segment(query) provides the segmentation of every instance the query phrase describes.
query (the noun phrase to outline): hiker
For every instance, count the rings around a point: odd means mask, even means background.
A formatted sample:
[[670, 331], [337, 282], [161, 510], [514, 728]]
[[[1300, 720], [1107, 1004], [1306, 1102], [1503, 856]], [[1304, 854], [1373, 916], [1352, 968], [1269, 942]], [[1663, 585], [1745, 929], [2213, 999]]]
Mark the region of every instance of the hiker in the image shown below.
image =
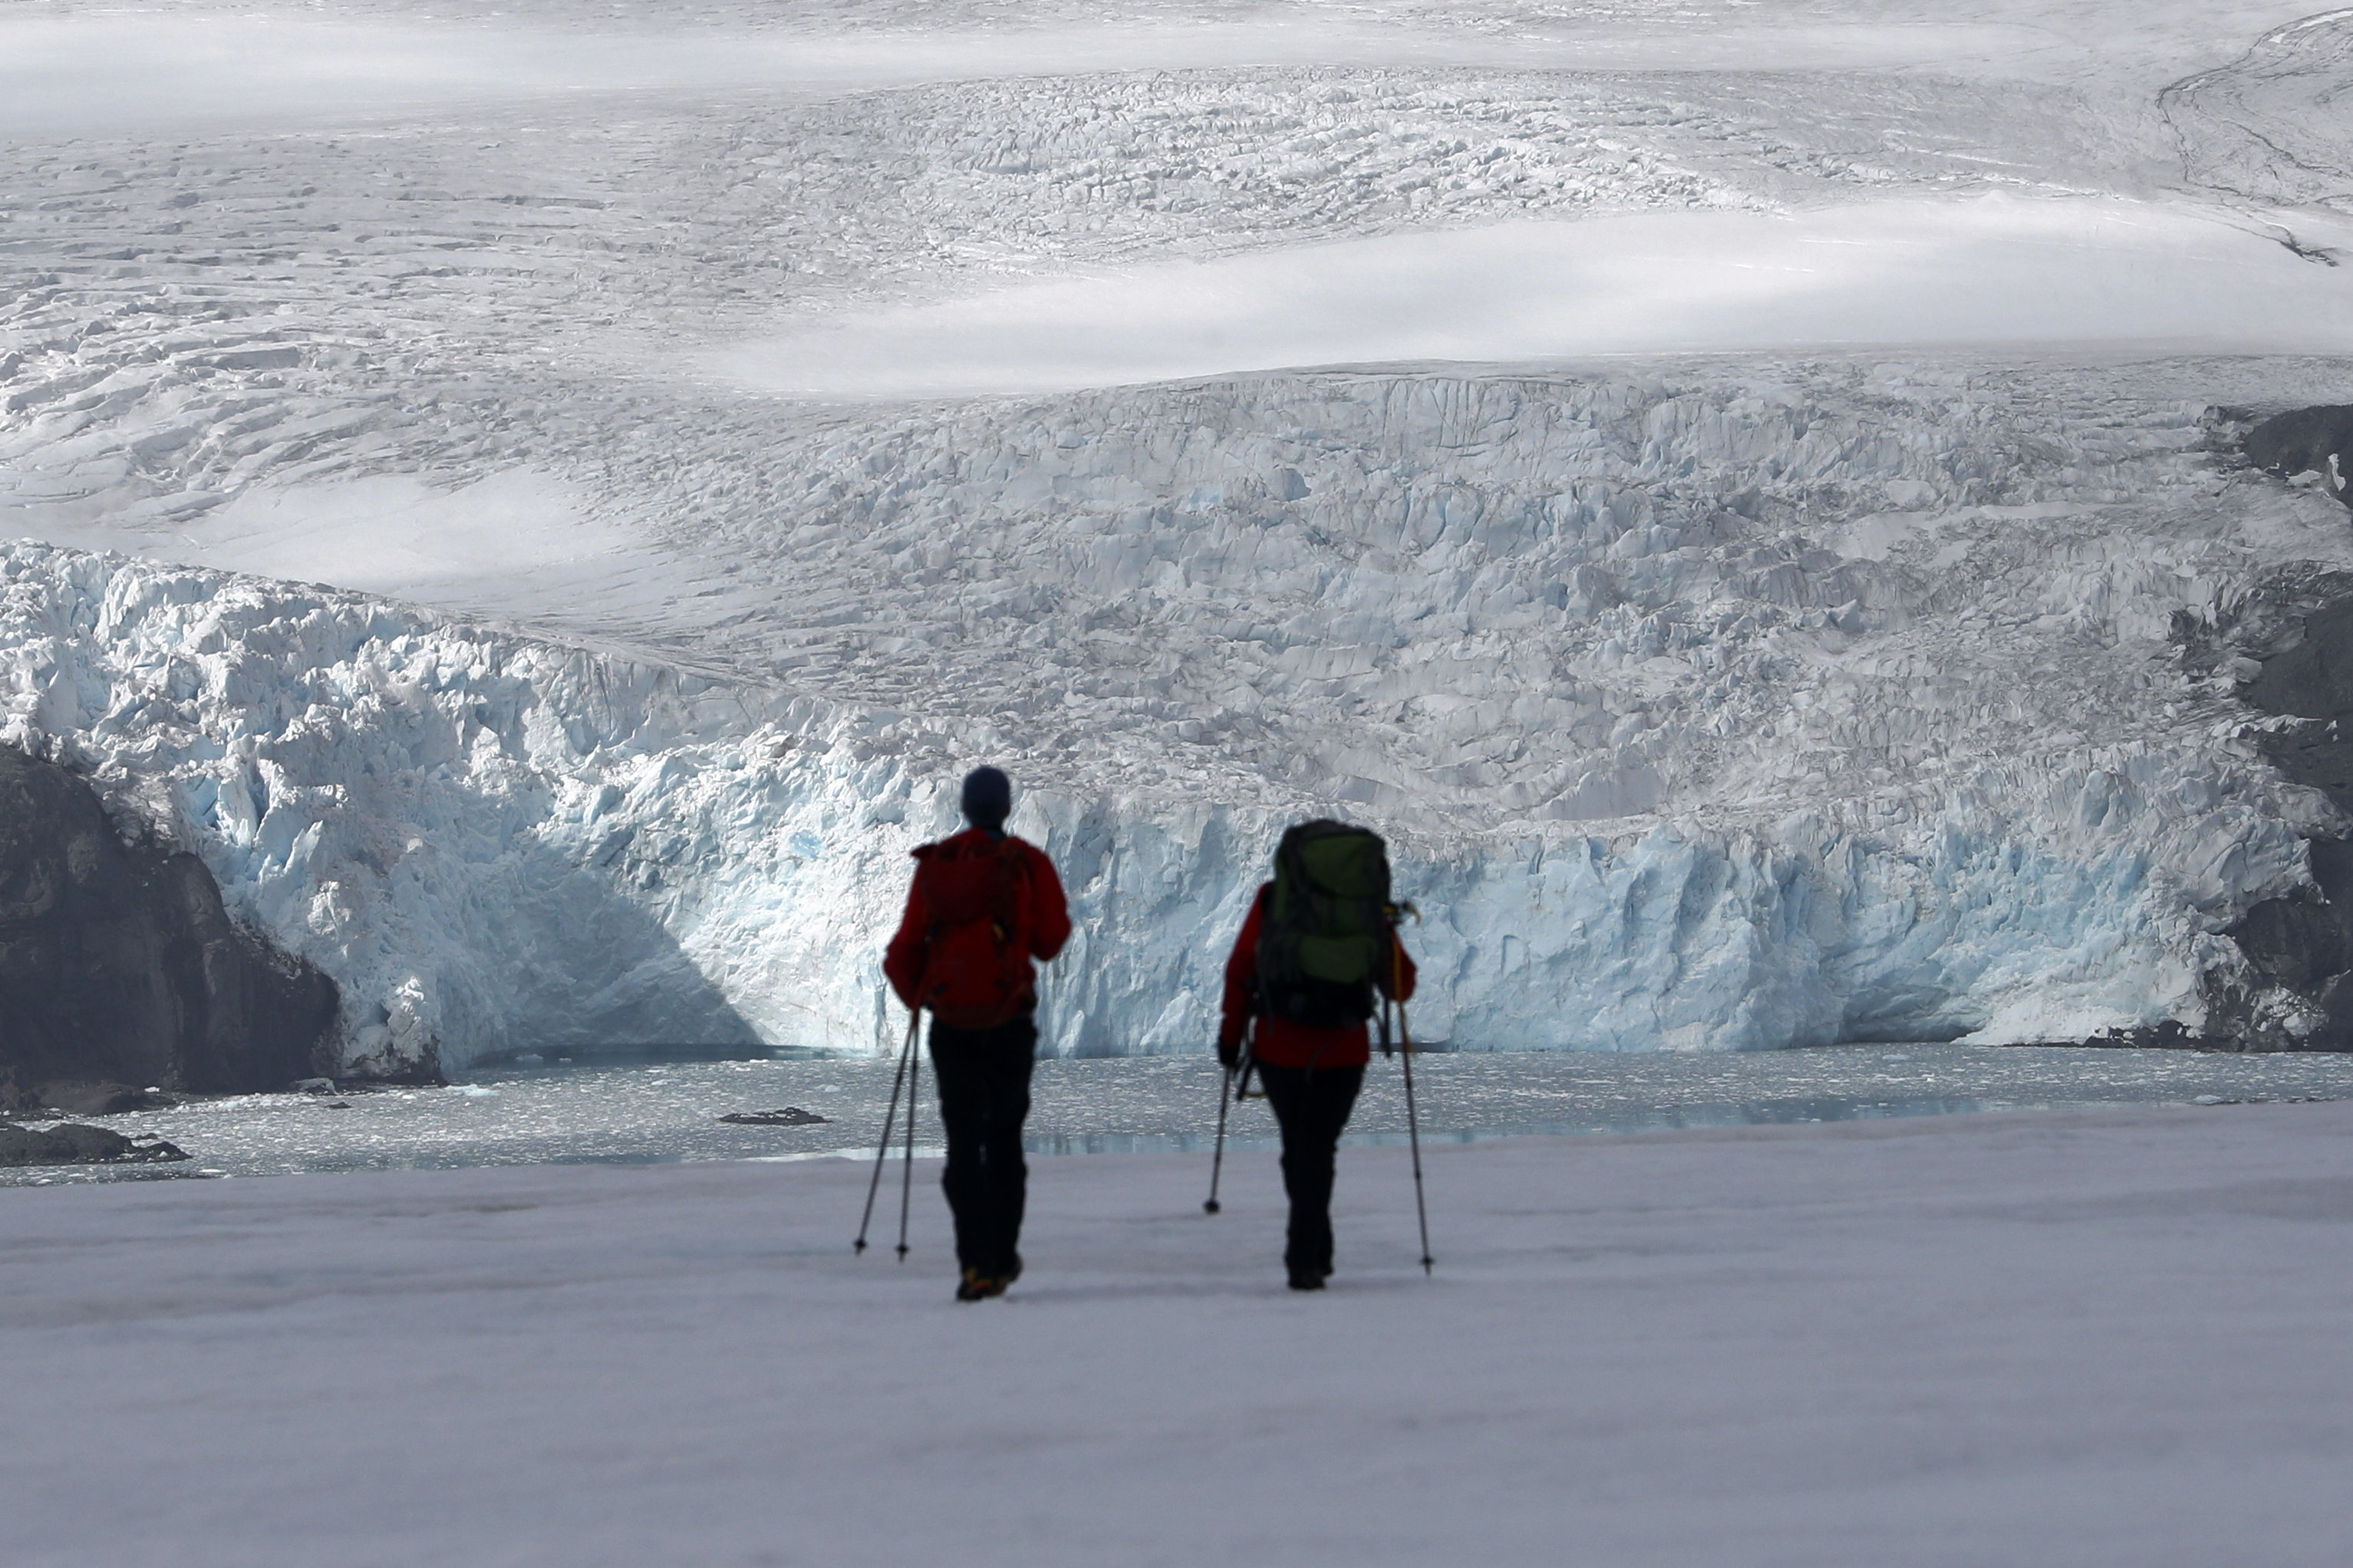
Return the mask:
[[1034, 960], [1050, 961], [1060, 952], [1071, 931], [1063, 890], [1052, 863], [1040, 849], [1003, 830], [1011, 807], [1011, 784], [1003, 771], [984, 765], [966, 774], [960, 797], [967, 830], [912, 851], [917, 862], [902, 924], [885, 952], [884, 973], [902, 1004], [933, 1012], [929, 1043], [948, 1144], [942, 1184], [954, 1218], [960, 1279], [955, 1300], [972, 1302], [1002, 1294], [1022, 1271], [1018, 1245], [1026, 1196], [1026, 1163], [1020, 1142], [1038, 1040]]
[[1277, 849], [1275, 879], [1261, 886], [1228, 961], [1218, 1053], [1222, 1066], [1248, 1081], [1245, 1057], [1262, 1084], [1282, 1133], [1281, 1163], [1290, 1210], [1284, 1261], [1291, 1289], [1321, 1289], [1332, 1272], [1334, 1243], [1329, 1211], [1337, 1142], [1358, 1095], [1369, 1057], [1368, 1027], [1377, 993], [1402, 1003], [1413, 994], [1417, 970], [1395, 932], [1385, 847], [1369, 830], [1320, 819], [1289, 828]]

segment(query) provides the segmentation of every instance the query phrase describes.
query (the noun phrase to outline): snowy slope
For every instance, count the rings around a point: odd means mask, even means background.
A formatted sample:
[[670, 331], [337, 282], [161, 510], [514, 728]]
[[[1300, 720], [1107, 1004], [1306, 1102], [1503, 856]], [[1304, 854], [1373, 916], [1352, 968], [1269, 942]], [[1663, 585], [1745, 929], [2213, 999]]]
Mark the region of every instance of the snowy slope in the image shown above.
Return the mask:
[[1205, 1038], [1216, 956], [1283, 820], [1340, 810], [1395, 834], [1439, 976], [1423, 1026], [1470, 1047], [1726, 1048], [1857, 1037], [2066, 1038], [2166, 1022], [2296, 1039], [2317, 1015], [2251, 968], [2228, 933], [2252, 906], [2309, 888], [2304, 839], [2345, 831], [2325, 802], [2266, 764], [2232, 631], [2353, 552], [2341, 508], [2234, 461], [2246, 412], [2352, 398], [2353, 300], [2330, 166], [2266, 132], [2327, 98], [2342, 22], [2286, 9], [1991, 5], [1709, 12], [1267, 8], [1002, 22], [987, 13], [638, 7], [589, 28], [561, 8], [451, 22], [391, 5], [323, 16], [176, 13], [145, 35], [100, 7], [0, 20], [17, 65], [56, 82], [180, 50], [169, 91], [16, 96], [0, 196], [0, 531], [114, 557], [13, 550], [0, 668], [16, 736], [63, 747], [216, 867], [238, 908], [344, 984], [353, 1059], [376, 1068], [598, 1039], [866, 1045], [886, 1036], [872, 970], [908, 844], [946, 825], [940, 795], [975, 760], [1006, 762], [1032, 790], [1023, 821], [1064, 862], [1089, 928], [1049, 1004], [1060, 1050], [1189, 1050]]

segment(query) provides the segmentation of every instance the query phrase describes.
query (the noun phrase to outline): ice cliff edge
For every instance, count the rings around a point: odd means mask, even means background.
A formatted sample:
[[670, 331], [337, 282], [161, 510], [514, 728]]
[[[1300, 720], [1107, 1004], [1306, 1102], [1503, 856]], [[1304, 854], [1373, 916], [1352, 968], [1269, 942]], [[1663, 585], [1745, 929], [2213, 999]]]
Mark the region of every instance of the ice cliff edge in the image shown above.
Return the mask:
[[[27, 545], [0, 547], [0, 740], [69, 753], [115, 801], [202, 856], [233, 912], [337, 983], [340, 1070], [390, 1074], [506, 1051], [629, 1042], [869, 1049], [890, 1034], [875, 963], [903, 884], [906, 848], [947, 825], [961, 747], [920, 718], [755, 690], [345, 594]], [[1760, 827], [1651, 816], [1477, 834], [1358, 811], [1397, 837], [1401, 885], [1431, 916], [1412, 936], [1432, 982], [1419, 1030], [1472, 1048], [1747, 1048], [1866, 1038], [2060, 1039], [2158, 1027], [2277, 1044], [2314, 1043], [2326, 1020], [2311, 1000], [2252, 963], [2227, 932], [2264, 901], [2317, 898], [2306, 843], [2316, 799], [2258, 763], [2158, 743], [2116, 755], [1989, 758], [1919, 812], [1836, 799]], [[1049, 984], [1051, 1047], [1087, 1054], [1199, 1049], [1208, 1038], [1219, 961], [1280, 828], [1303, 803], [1030, 794], [1014, 822], [1061, 862], [1082, 931]]]

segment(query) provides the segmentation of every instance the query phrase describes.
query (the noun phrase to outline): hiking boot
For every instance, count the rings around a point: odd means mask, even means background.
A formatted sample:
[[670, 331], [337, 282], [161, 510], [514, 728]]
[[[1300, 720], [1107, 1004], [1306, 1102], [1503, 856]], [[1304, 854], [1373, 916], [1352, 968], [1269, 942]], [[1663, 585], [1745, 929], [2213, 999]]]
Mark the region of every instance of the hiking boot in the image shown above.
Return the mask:
[[1293, 1290], [1319, 1290], [1324, 1289], [1329, 1270], [1308, 1267], [1293, 1267], [1288, 1269], [1288, 1286]]
[[967, 1268], [963, 1270], [960, 1281], [955, 1293], [955, 1299], [960, 1302], [979, 1301], [1002, 1293], [1005, 1282], [975, 1268]]
[[1015, 1253], [997, 1278], [997, 1289], [999, 1293], [1019, 1279], [1023, 1270], [1023, 1263], [1018, 1254]]

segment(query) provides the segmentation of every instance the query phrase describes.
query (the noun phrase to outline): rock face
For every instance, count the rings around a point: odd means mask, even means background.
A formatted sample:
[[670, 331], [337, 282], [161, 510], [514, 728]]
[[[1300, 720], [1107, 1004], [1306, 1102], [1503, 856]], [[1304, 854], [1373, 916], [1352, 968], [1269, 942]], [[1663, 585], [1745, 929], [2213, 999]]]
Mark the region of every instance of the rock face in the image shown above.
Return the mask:
[[2328, 495], [2353, 507], [2353, 405], [2324, 405], [2294, 410], [2263, 421], [2247, 433], [2243, 448], [2250, 461], [2287, 479], [2310, 472], [2318, 475]]
[[[2337, 819], [2306, 838], [2311, 885], [2251, 905], [2223, 932], [2244, 956], [2246, 969], [2236, 984], [2220, 986], [2202, 1035], [2167, 1026], [2121, 1033], [2110, 1043], [2251, 1049], [2353, 1049], [2353, 840], [2337, 835], [2353, 816], [2353, 574], [2289, 573], [2257, 589], [2228, 629], [2227, 642], [2240, 649], [2241, 696], [2276, 721], [2256, 733], [2263, 752], [2283, 775], [2326, 796]], [[2333, 426], [2306, 421], [2315, 445], [2297, 447], [2271, 466], [2289, 474], [2319, 468], [2343, 500], [2328, 454], [2353, 443], [2353, 408], [2306, 409], [2283, 419], [2336, 416]], [[2207, 656], [2228, 658], [2227, 647]]]
[[17, 1094], [42, 1100], [44, 1087], [108, 1082], [209, 1092], [275, 1089], [311, 1073], [337, 1016], [336, 987], [314, 968], [288, 960], [228, 919], [213, 876], [193, 854], [124, 844], [90, 785], [61, 766], [0, 745], [0, 1076], [13, 1079]]
[[20, 1085], [16, 1106], [19, 1109], [37, 1109], [86, 1116], [115, 1115], [164, 1108], [175, 1102], [172, 1096], [121, 1083], [71, 1079], [49, 1079], [26, 1091]]

